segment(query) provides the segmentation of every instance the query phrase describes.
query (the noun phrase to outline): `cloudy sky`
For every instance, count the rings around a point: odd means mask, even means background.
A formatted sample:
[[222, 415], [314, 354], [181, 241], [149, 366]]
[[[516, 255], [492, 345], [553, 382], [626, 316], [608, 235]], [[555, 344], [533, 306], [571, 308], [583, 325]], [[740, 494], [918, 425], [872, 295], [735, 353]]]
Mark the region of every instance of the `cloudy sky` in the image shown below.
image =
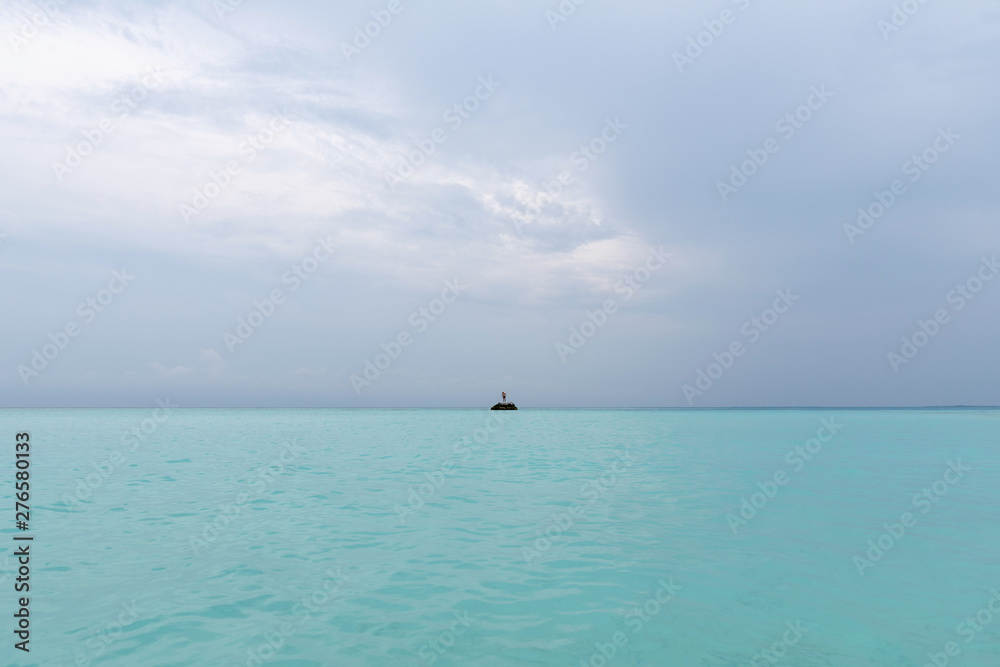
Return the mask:
[[0, 404], [7, 406], [150, 406], [164, 397], [181, 406], [487, 406], [504, 390], [521, 406], [890, 406], [999, 404], [1000, 286], [991, 258], [999, 251], [997, 83], [1000, 73], [1000, 7], [986, 0], [916, 3], [729, 0], [679, 2], [510, 0], [467, 3], [395, 2], [96, 2], [4, 2], [0, 21], [0, 263], [3, 303]]

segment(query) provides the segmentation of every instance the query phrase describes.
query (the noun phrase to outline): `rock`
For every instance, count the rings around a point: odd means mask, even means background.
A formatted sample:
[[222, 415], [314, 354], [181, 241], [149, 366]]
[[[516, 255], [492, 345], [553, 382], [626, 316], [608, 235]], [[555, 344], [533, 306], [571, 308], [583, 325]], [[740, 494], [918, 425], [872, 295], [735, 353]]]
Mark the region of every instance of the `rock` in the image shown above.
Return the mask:
[[519, 409], [513, 403], [507, 402], [509, 403], [498, 403], [492, 406], [491, 410], [515, 410]]

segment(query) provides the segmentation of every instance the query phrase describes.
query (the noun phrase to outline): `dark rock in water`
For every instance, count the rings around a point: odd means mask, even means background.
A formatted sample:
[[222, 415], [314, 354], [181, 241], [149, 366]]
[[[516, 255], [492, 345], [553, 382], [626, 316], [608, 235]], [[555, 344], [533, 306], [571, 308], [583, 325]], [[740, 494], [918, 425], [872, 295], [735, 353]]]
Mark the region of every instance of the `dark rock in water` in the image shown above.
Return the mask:
[[498, 403], [492, 406], [491, 410], [518, 410], [514, 403], [507, 402], [509, 403]]

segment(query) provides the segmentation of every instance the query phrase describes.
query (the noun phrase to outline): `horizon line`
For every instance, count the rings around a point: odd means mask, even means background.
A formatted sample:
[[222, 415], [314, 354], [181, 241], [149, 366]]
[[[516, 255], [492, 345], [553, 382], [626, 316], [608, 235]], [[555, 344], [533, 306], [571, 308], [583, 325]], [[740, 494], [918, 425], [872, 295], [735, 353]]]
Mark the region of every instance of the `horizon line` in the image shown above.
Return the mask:
[[[517, 409], [522, 410], [673, 410], [677, 411], [722, 410], [922, 410], [945, 409], [1000, 409], [998, 405], [937, 405], [915, 406], [814, 406], [702, 406], [698, 407], [654, 406], [537, 406]], [[490, 410], [490, 407], [464, 406], [279, 406], [271, 405], [231, 406], [194, 405], [190, 406], [169, 406], [173, 409], [238, 410], [242, 409], [255, 410]], [[149, 406], [67, 406], [0, 406], [0, 410], [54, 410], [149, 409]]]

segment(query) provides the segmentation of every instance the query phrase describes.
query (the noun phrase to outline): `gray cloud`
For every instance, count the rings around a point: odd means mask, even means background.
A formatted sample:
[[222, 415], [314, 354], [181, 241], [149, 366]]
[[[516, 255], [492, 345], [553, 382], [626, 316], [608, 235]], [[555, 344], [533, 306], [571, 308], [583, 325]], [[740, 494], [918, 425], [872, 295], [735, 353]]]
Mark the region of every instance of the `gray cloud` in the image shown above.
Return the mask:
[[[500, 388], [525, 405], [687, 406], [682, 389], [736, 340], [748, 348], [695, 405], [904, 405], [997, 403], [995, 332], [1000, 282], [990, 283], [908, 364], [895, 373], [886, 357], [997, 249], [995, 89], [1000, 15], [991, 2], [927, 3], [886, 39], [878, 21], [891, 20], [893, 3], [699, 3], [586, 2], [553, 29], [546, 16], [559, 2], [487, 2], [457, 7], [400, 1], [402, 10], [348, 61], [343, 48], [389, 3], [241, 3], [220, 17], [211, 4], [68, 2], [34, 31], [24, 26], [38, 5], [8, 5], [0, 17], [0, 130], [5, 138], [0, 167], [0, 261], [6, 310], [0, 396], [3, 405], [146, 405], [167, 394], [183, 405], [488, 405]], [[444, 280], [458, 277], [470, 288], [358, 397], [348, 379], [410, 324], [410, 314], [434, 300]], [[137, 280], [25, 385], [19, 371], [122, 266]], [[233, 353], [222, 338], [275, 288], [288, 300]], [[908, 191], [852, 245], [843, 229], [898, 178]], [[609, 298], [621, 307], [565, 364], [555, 347]], [[802, 295], [795, 307], [752, 344], [740, 327], [768, 307], [783, 287]], [[771, 138], [781, 146], [724, 203], [717, 186]], [[328, 236], [339, 250], [295, 291], [281, 278]], [[962, 137], [914, 182], [903, 165], [949, 127]], [[672, 259], [626, 301], [622, 284], [645, 260], [650, 246], [669, 250]], [[807, 101], [818, 85], [835, 94], [787, 139], [775, 123]], [[726, 9], [733, 18], [680, 73], [675, 61]], [[600, 136], [609, 118], [629, 126], [593, 160], [579, 161], [579, 151]], [[394, 188], [386, 182], [440, 128], [447, 136]], [[454, 111], [491, 75], [501, 85], [455, 126]], [[102, 137], [61, 180], [53, 166]], [[187, 221], [179, 208], [216, 189]], [[163, 81], [136, 94], [152, 66]], [[287, 129], [268, 135], [271, 118], [289, 116]]]

